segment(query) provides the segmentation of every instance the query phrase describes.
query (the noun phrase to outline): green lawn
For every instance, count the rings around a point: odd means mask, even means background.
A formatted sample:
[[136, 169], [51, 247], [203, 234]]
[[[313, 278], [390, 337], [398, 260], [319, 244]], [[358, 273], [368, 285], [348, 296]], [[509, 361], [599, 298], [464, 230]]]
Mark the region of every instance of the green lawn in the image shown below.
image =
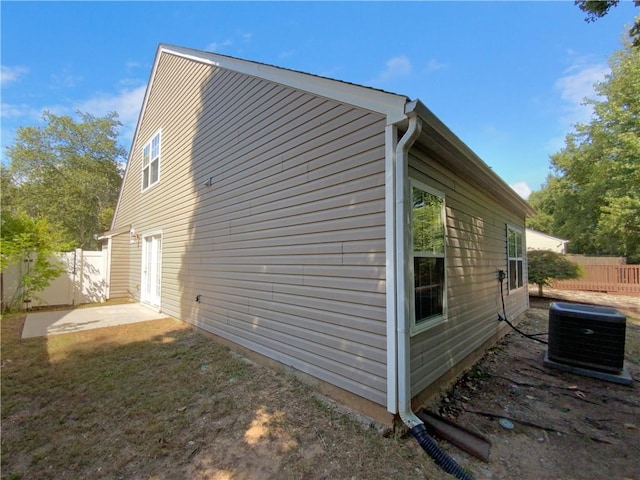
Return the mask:
[[293, 377], [244, 360], [205, 335], [171, 319], [34, 339], [19, 339], [24, 316], [8, 316], [2, 319], [2, 479], [67, 479], [90, 478], [129, 479], [173, 479], [348, 478], [451, 478], [440, 472], [412, 438], [385, 437], [343, 415], [315, 397], [311, 389]]

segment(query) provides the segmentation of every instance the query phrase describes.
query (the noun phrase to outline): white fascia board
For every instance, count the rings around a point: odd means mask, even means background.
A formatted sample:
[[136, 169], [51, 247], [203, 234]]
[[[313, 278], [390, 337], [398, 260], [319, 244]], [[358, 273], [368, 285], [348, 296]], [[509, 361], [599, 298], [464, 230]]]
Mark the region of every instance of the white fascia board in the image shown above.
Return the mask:
[[161, 53], [165, 52], [211, 65], [261, 78], [293, 88], [386, 115], [388, 125], [406, 119], [405, 105], [408, 101], [407, 97], [353, 84], [296, 71], [198, 50], [164, 44], [159, 47]]

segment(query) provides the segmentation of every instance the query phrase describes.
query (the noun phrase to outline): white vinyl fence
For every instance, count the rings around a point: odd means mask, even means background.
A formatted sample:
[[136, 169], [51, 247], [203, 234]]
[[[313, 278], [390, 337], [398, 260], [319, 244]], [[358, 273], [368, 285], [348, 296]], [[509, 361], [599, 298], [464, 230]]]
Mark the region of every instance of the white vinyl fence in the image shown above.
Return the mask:
[[47, 288], [26, 298], [20, 290], [19, 286], [22, 275], [26, 274], [32, 262], [26, 260], [20, 265], [11, 266], [2, 273], [1, 294], [3, 310], [12, 305], [18, 309], [27, 309], [46, 306], [71, 306], [86, 303], [101, 302], [106, 299], [105, 257], [102, 251], [85, 251], [78, 249], [72, 252], [66, 252], [57, 254], [55, 259], [65, 270], [62, 274], [51, 282]]

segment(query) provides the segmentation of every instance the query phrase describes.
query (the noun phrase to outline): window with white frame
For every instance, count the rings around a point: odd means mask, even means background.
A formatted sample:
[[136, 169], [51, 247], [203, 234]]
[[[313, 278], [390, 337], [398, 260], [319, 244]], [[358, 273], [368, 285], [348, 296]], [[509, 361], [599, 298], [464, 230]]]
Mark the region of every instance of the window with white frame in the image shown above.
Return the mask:
[[160, 152], [161, 148], [160, 143], [161, 137], [159, 130], [143, 148], [142, 184], [143, 191], [159, 182], [160, 174]]
[[444, 320], [446, 316], [445, 251], [445, 210], [444, 195], [416, 182], [411, 182], [412, 201], [411, 210], [412, 258], [414, 298], [414, 315], [412, 327], [412, 333], [416, 333]]
[[523, 265], [524, 261], [523, 256], [523, 240], [522, 231], [507, 225], [508, 263], [508, 282], [509, 290], [513, 290], [524, 286], [524, 270]]

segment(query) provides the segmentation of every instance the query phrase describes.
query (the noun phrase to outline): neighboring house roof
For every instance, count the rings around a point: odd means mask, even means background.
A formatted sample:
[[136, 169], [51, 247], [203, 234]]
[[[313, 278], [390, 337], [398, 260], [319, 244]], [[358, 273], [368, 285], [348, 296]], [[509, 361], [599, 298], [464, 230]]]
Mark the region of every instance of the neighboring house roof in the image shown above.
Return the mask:
[[487, 193], [508, 209], [516, 213], [531, 216], [536, 213], [523, 199], [419, 100], [411, 100], [406, 96], [356, 84], [258, 62], [245, 60], [221, 54], [166, 44], [160, 44], [158, 49], [136, 128], [132, 150], [136, 148], [135, 140], [147, 103], [160, 57], [164, 54], [171, 54], [221, 68], [258, 77], [287, 86], [385, 115], [389, 126], [393, 124], [405, 129], [410, 115], [417, 115], [424, 123], [418, 142], [426, 150], [433, 153], [451, 169], [468, 181], [481, 187]]
[[544, 237], [550, 240], [556, 240], [559, 242], [569, 242], [569, 240], [560, 238], [561, 237], [556, 237], [542, 232], [529, 228], [527, 228], [525, 232], [530, 233]]
[[566, 246], [570, 241], [528, 228], [526, 230], [527, 250], [536, 250], [540, 249], [543, 250], [551, 248], [555, 251], [562, 253], [565, 253]]

